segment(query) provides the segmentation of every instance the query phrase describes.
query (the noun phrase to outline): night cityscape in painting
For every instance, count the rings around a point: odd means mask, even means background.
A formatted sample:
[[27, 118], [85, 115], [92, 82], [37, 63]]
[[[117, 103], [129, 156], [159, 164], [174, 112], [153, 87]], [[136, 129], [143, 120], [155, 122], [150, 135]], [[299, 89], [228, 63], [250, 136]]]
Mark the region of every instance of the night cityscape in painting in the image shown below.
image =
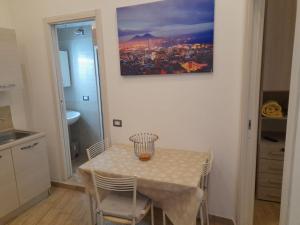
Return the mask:
[[214, 27], [214, 0], [166, 0], [158, 2], [126, 7], [118, 8], [117, 11], [120, 60], [121, 71], [121, 75], [133, 75], [176, 74], [211, 72], [213, 71]]

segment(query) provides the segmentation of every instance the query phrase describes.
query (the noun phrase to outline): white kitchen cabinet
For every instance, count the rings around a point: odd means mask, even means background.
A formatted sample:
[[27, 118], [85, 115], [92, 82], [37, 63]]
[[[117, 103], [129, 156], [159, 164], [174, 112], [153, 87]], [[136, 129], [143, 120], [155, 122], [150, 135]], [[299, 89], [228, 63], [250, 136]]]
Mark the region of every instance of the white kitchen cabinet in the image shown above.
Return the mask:
[[22, 88], [23, 86], [22, 78], [22, 74], [20, 62], [18, 55], [18, 53], [16, 37], [15, 31], [11, 29], [1, 28], [0, 29], [0, 69], [1, 67], [0, 76], [0, 91], [4, 91], [8, 90], [12, 88]]
[[18, 195], [16, 182], [13, 163], [11, 152], [11, 149], [5, 149], [7, 150], [0, 151], [0, 200], [1, 198], [0, 205], [0, 218], [19, 207]]
[[50, 188], [50, 182], [48, 160], [46, 148], [46, 143], [44, 138], [38, 138], [26, 143], [18, 145], [12, 148], [12, 153], [15, 171], [16, 181], [17, 181], [18, 189], [19, 200], [21, 205], [29, 201], [35, 197], [41, 194]]

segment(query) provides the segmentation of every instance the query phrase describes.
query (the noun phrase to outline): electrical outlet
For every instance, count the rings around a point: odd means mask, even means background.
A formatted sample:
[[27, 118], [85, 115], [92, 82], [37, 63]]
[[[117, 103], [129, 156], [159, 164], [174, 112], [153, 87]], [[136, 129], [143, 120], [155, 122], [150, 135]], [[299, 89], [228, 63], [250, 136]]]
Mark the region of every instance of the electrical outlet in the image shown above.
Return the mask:
[[122, 127], [122, 120], [117, 119], [113, 119], [113, 126], [116, 127]]

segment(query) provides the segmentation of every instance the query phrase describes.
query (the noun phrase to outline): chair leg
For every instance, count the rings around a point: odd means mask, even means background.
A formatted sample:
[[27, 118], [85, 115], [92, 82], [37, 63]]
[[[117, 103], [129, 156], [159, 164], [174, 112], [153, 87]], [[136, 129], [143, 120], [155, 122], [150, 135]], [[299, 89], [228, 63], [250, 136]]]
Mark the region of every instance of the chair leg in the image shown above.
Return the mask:
[[89, 201], [90, 207], [91, 221], [92, 225], [96, 224], [95, 223], [95, 215], [94, 211], [93, 198], [91, 194], [89, 194]]
[[166, 225], [166, 215], [164, 210], [163, 213], [163, 225]]
[[206, 215], [206, 219], [207, 225], [211, 224], [210, 223], [209, 219], [208, 206], [208, 202], [206, 198], [205, 203]]
[[154, 225], [154, 212], [153, 201], [151, 204], [151, 225]]
[[103, 214], [104, 213], [100, 212], [100, 225], [104, 225], [104, 221]]
[[[99, 214], [97, 211], [95, 214], [95, 225], [99, 225]], [[94, 225], [93, 223], [92, 225]]]
[[204, 221], [203, 212], [203, 202], [201, 202], [199, 210], [200, 216], [201, 225], [204, 225]]

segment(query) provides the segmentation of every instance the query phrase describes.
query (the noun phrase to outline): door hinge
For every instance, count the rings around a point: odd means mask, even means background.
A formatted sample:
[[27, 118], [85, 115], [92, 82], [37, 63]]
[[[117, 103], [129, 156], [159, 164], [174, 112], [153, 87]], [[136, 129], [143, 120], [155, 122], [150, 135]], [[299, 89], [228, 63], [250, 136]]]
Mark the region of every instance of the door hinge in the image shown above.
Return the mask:
[[248, 130], [251, 130], [252, 128], [252, 120], [248, 120]]

